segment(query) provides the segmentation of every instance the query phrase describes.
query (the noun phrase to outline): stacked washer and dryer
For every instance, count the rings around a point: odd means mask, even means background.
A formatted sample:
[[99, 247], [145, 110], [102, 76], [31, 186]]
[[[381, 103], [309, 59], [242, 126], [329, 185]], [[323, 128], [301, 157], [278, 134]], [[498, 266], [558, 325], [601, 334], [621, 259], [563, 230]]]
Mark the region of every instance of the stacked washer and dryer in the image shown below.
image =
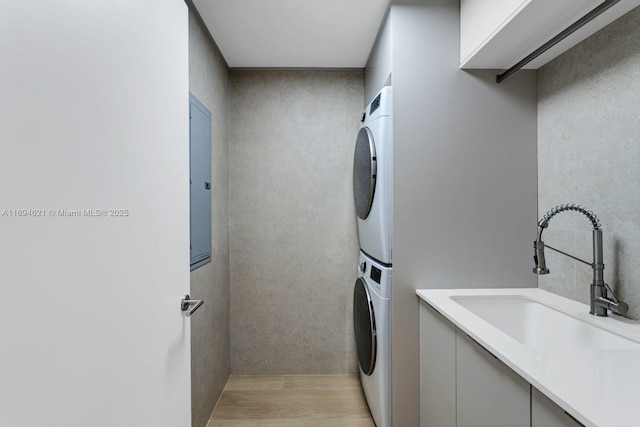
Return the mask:
[[354, 327], [362, 387], [370, 410], [377, 427], [391, 427], [391, 293], [392, 271], [392, 139], [391, 127], [392, 89], [387, 86], [382, 89], [365, 109], [362, 118], [362, 124], [356, 139], [353, 174], [354, 195], [357, 217], [360, 248], [358, 275], [354, 290]]

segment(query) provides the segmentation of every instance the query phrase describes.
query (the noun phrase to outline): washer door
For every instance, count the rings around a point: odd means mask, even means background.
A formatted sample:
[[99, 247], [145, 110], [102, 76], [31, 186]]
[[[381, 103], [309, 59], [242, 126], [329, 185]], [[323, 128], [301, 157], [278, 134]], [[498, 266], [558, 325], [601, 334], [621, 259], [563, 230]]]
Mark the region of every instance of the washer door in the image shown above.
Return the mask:
[[357, 351], [360, 366], [364, 375], [371, 375], [375, 367], [377, 346], [375, 317], [372, 300], [366, 283], [363, 278], [358, 278], [355, 283], [354, 294], [354, 326]]
[[362, 127], [359, 132], [356, 141], [353, 171], [353, 185], [356, 211], [359, 218], [364, 220], [368, 217], [373, 201], [375, 191], [377, 170], [375, 145], [371, 131], [366, 127]]

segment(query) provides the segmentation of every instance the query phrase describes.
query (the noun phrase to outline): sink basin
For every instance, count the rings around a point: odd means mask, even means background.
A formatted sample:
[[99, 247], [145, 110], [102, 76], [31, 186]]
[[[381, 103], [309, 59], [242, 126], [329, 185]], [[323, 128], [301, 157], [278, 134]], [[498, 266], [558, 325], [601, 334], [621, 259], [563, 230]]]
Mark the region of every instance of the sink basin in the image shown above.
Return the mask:
[[450, 296], [451, 300], [455, 302], [522, 344], [543, 353], [548, 353], [589, 350], [640, 349], [640, 343], [621, 336], [580, 319], [574, 317], [526, 296], [520, 295], [507, 296], [503, 295], [492, 295], [478, 296]]

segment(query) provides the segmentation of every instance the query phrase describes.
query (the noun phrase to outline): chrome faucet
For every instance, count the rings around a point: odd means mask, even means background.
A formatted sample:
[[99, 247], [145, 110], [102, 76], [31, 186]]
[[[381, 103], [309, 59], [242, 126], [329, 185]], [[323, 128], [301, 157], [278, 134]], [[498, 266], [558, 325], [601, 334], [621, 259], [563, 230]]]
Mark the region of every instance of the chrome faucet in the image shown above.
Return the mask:
[[[597, 316], [608, 316], [608, 310], [620, 315], [625, 315], [628, 311], [628, 304], [618, 300], [609, 285], [604, 282], [603, 270], [604, 272], [602, 237], [602, 232], [600, 222], [594, 213], [579, 205], [573, 204], [567, 204], [558, 206], [547, 212], [544, 216], [538, 223], [538, 230], [537, 239], [534, 243], [534, 248], [535, 252], [534, 259], [536, 266], [532, 271], [539, 275], [549, 274], [549, 270], [546, 268], [546, 264], [544, 252], [545, 247], [583, 263], [589, 265], [593, 270], [593, 280], [590, 291], [590, 314]], [[545, 244], [542, 240], [542, 234], [544, 229], [548, 227], [549, 220], [559, 213], [566, 211], [576, 211], [585, 215], [590, 221], [593, 227], [592, 235], [593, 237], [593, 262], [591, 263], [583, 260]], [[609, 292], [610, 297], [606, 296]]]

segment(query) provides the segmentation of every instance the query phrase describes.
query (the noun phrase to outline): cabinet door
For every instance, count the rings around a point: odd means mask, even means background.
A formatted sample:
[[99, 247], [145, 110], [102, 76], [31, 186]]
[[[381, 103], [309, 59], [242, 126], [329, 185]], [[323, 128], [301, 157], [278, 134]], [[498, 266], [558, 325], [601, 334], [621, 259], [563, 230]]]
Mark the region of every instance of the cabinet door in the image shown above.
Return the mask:
[[[461, 67], [467, 69], [507, 69], [538, 48], [600, 4], [603, 0], [491, 0], [460, 0], [460, 45]], [[593, 20], [593, 24], [571, 36], [574, 41], [569, 45], [557, 45], [548, 51], [544, 62], [539, 62], [536, 68], [603, 26]], [[609, 12], [606, 18], [604, 14], [597, 21], [613, 21]]]
[[426, 303], [420, 303], [420, 427], [433, 427], [456, 426], [456, 393], [455, 389], [456, 363], [456, 329], [454, 325]]
[[457, 408], [457, 427], [530, 427], [530, 386], [527, 382], [460, 330], [457, 330], [456, 338], [457, 354], [456, 360], [457, 372], [456, 380]]
[[482, 0], [460, 0], [460, 48], [461, 64], [464, 64], [472, 54], [473, 54], [513, 16], [528, 1], [522, 0], [494, 0], [489, 2]]
[[579, 427], [583, 425], [571, 417], [560, 407], [535, 388], [531, 386], [531, 427]]

